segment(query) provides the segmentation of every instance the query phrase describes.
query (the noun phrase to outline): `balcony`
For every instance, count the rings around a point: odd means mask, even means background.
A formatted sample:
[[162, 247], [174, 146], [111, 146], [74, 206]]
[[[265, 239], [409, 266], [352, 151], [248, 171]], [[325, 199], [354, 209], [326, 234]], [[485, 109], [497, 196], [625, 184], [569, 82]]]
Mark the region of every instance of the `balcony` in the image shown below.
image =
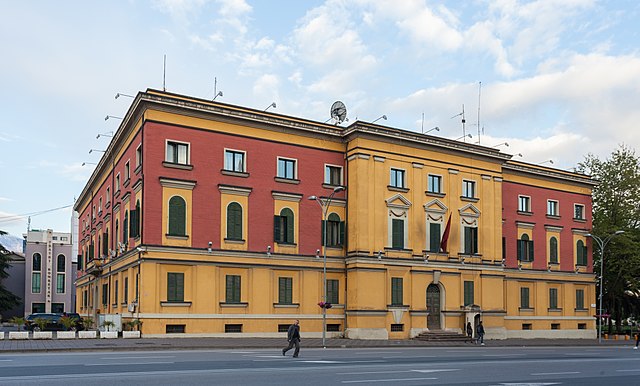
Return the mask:
[[87, 263], [87, 266], [86, 273], [96, 276], [99, 276], [101, 273], [105, 264], [105, 260], [103, 259], [93, 259]]

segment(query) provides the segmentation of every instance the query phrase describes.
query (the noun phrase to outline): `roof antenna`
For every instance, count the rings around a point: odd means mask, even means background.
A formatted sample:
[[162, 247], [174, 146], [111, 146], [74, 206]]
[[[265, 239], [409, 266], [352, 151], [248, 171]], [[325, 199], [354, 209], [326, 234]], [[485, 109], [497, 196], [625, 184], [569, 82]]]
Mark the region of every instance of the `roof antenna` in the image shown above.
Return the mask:
[[[478, 142], [476, 143], [480, 144], [480, 138], [481, 130], [480, 121], [481, 93], [481, 87], [482, 83], [480, 80], [479, 84], [478, 95], [478, 109], [477, 120], [478, 138]], [[482, 127], [482, 131], [484, 131], [484, 127]]]
[[163, 69], [163, 92], [166, 92], [166, 54], [164, 54]]
[[461, 121], [462, 125], [463, 136], [461, 137], [465, 143], [466, 141], [466, 129], [465, 125], [466, 121], [465, 117], [464, 104], [462, 106], [462, 112], [451, 117], [450, 119], [460, 116], [462, 117]]
[[422, 112], [422, 118], [421, 129], [421, 133], [424, 134], [424, 112]]

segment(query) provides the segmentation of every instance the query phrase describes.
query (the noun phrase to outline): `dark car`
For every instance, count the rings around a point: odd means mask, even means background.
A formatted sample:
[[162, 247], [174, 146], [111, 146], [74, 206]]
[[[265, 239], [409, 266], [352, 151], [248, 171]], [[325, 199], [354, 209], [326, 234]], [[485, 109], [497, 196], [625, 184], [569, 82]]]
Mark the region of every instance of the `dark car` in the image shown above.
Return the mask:
[[[76, 313], [35, 313], [27, 316], [24, 329], [31, 331], [55, 331], [76, 330], [80, 330], [84, 329], [81, 317]], [[76, 321], [75, 327], [68, 328], [60, 321], [64, 316]], [[39, 319], [46, 321], [46, 324], [42, 327], [36, 322]]]

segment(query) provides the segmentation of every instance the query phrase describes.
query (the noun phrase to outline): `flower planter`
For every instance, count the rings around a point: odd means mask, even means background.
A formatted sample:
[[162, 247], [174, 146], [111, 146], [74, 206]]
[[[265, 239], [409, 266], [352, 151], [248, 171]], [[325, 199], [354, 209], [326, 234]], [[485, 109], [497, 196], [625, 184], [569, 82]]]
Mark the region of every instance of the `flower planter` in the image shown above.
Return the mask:
[[118, 332], [116, 331], [100, 331], [100, 338], [103, 339], [116, 339], [118, 336]]
[[95, 331], [79, 331], [78, 334], [78, 338], [83, 339], [95, 339], [97, 336], [97, 332]]
[[76, 332], [74, 331], [59, 331], [56, 336], [58, 340], [59, 339], [75, 339], [76, 337]]
[[33, 334], [33, 339], [37, 340], [48, 339], [52, 339], [53, 337], [53, 333], [50, 331], [34, 331]]
[[141, 336], [141, 335], [140, 331], [123, 331], [123, 338], [125, 339], [140, 338]]
[[14, 331], [10, 331], [9, 334], [9, 339], [12, 340], [27, 340], [29, 337], [29, 333], [26, 331], [20, 332]]

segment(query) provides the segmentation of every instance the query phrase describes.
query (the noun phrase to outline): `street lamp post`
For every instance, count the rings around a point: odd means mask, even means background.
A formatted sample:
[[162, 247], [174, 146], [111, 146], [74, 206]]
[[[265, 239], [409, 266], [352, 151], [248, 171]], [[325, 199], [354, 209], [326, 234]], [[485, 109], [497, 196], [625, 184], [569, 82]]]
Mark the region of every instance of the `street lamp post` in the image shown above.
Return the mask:
[[607, 236], [604, 240], [597, 236], [590, 233], [586, 234], [587, 237], [590, 237], [597, 242], [600, 248], [601, 261], [600, 262], [600, 278], [599, 301], [599, 313], [598, 317], [599, 321], [598, 335], [599, 343], [603, 342], [602, 341], [602, 320], [603, 288], [603, 284], [604, 270], [603, 272], [604, 253], [606, 246], [613, 237], [620, 234], [625, 232], [621, 230], [619, 230]]
[[345, 190], [345, 187], [341, 186], [336, 186], [333, 191], [329, 196], [326, 201], [323, 202], [318, 196], [311, 196], [307, 199], [316, 201], [322, 209], [323, 220], [323, 305], [322, 309], [323, 311], [322, 344], [323, 348], [326, 348], [325, 342], [326, 340], [326, 315], [327, 293], [326, 266], [326, 262], [327, 224], [327, 217], [329, 206], [334, 195], [339, 192]]

